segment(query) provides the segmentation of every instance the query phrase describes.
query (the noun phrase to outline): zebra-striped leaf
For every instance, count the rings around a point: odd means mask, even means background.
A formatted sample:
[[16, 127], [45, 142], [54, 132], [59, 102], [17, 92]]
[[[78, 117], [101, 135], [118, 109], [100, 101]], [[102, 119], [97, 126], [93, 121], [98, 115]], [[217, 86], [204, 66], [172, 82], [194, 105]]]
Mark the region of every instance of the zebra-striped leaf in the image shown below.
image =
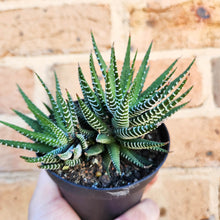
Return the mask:
[[169, 75], [171, 71], [175, 65], [178, 60], [179, 59], [176, 59], [160, 76], [143, 92], [140, 94], [139, 100], [140, 102], [147, 98], [148, 96], [152, 94], [156, 91], [162, 86], [165, 79], [166, 79], [167, 75]]
[[116, 104], [119, 104], [121, 102], [122, 98], [122, 92], [121, 88], [120, 81], [118, 73], [116, 60], [114, 46], [112, 46], [111, 51], [110, 68], [109, 70], [110, 82], [113, 94], [115, 98], [116, 102]]
[[72, 122], [71, 122], [74, 127], [78, 124], [78, 121], [76, 111], [76, 106], [75, 106], [71, 96], [70, 95], [67, 89], [66, 91], [68, 99], [67, 106], [68, 104], [70, 114], [70, 118]]
[[82, 110], [83, 114], [90, 126], [96, 130], [97, 131], [99, 131], [103, 133], [108, 133], [108, 129], [105, 123], [95, 115], [95, 113], [91, 111], [81, 99], [77, 96], [81, 110]]
[[36, 117], [40, 122], [42, 124], [46, 127], [48, 127], [58, 139], [60, 144], [63, 145], [67, 144], [68, 143], [68, 139], [65, 132], [54, 123], [47, 117], [42, 116], [42, 115], [37, 114], [35, 115]]
[[127, 92], [124, 96], [121, 102], [117, 108], [113, 118], [112, 121], [113, 126], [117, 128], [129, 127], [129, 108], [130, 94]]
[[32, 113], [36, 113], [41, 114], [41, 115], [46, 116], [35, 104], [31, 101], [21, 88], [17, 85], [18, 88], [20, 93], [21, 94], [29, 109]]
[[130, 64], [130, 58], [131, 42], [131, 38], [129, 35], [127, 46], [126, 52], [124, 60], [122, 69], [121, 73], [120, 80], [121, 87], [123, 92], [126, 92], [126, 88], [127, 88], [126, 84], [128, 83], [128, 74], [131, 73]]
[[93, 46], [94, 51], [97, 58], [98, 63], [100, 67], [102, 73], [105, 78], [107, 67], [107, 66], [103, 58], [102, 57], [100, 52], [98, 48], [95, 40], [94, 37], [93, 33], [91, 31], [91, 35]]
[[111, 86], [110, 80], [110, 76], [108, 72], [106, 72], [105, 83], [105, 98], [108, 110], [110, 111], [113, 115], [117, 107], [116, 102], [116, 100], [113, 92], [113, 88]]
[[[153, 122], [156, 121], [164, 115], [174, 107], [174, 103], [170, 104], [171, 102], [181, 90], [185, 84], [187, 80], [185, 79], [171, 95], [162, 102], [153, 108], [148, 111], [147, 111], [142, 114], [130, 119], [130, 122], [131, 126], [136, 126], [143, 125], [151, 123], [155, 123]], [[185, 93], [181, 95], [181, 98], [177, 100], [178, 102], [175, 102], [175, 105], [183, 99], [190, 91], [191, 89], [187, 90], [186, 95]]]
[[128, 149], [124, 147], [121, 147], [120, 154], [123, 157], [134, 164], [142, 168], [148, 168], [150, 164], [144, 157], [142, 157], [136, 153], [131, 150]]
[[64, 165], [64, 163], [62, 162], [59, 163], [45, 164], [40, 165], [39, 167], [40, 169], [51, 170], [56, 170], [61, 169]]
[[60, 101], [59, 102], [62, 109], [64, 119], [66, 127], [66, 128], [65, 132], [66, 131], [71, 134], [72, 133], [74, 132], [74, 126], [70, 110], [67, 104], [64, 100], [60, 93], [57, 93], [57, 97]]
[[148, 72], [149, 67], [148, 69], [147, 66], [150, 53], [152, 47], [152, 43], [151, 43], [146, 53], [139, 69], [137, 74], [135, 78], [131, 89], [132, 99], [130, 104], [131, 104], [132, 107], [137, 101], [137, 99], [141, 92]]
[[72, 167], [73, 167], [81, 163], [81, 160], [79, 159], [74, 160], [70, 159], [65, 161], [65, 166]]
[[45, 90], [47, 94], [51, 104], [54, 114], [55, 119], [58, 126], [59, 127], [63, 129], [64, 130], [65, 130], [65, 126], [63, 120], [62, 114], [61, 111], [62, 111], [57, 104], [52, 95], [50, 91], [43, 81], [38, 74], [36, 74], [38, 78]]
[[38, 143], [33, 143], [23, 142], [8, 140], [4, 140], [0, 139], [0, 144], [16, 148], [19, 148], [32, 151], [39, 153], [45, 153], [50, 152], [53, 148], [47, 145]]
[[79, 79], [81, 88], [83, 92], [84, 95], [85, 93], [86, 98], [87, 98], [90, 105], [93, 110], [97, 115], [97, 116], [102, 117], [105, 115], [100, 102], [98, 98], [97, 98], [95, 94], [90, 87], [85, 79], [83, 74], [80, 68], [79, 69]]
[[151, 149], [153, 147], [161, 147], [167, 144], [168, 143], [161, 142], [157, 142], [145, 139], [139, 138], [135, 139], [125, 140], [119, 139], [120, 144], [124, 147], [135, 150], [147, 149]]
[[60, 162], [60, 159], [53, 156], [54, 155], [47, 154], [46, 155], [39, 157], [33, 157], [19, 156], [27, 162], [30, 163], [36, 163], [41, 162], [47, 164], [51, 163], [55, 163]]
[[158, 126], [155, 124], [147, 124], [149, 125], [140, 126], [125, 128], [115, 128], [114, 131], [117, 137], [121, 138], [122, 139], [132, 139], [140, 137], [144, 135], [157, 128]]
[[93, 88], [95, 93], [103, 107], [105, 107], [105, 97], [104, 92], [102, 87], [98, 76], [96, 72], [93, 59], [92, 54], [90, 54], [90, 69], [92, 80]]
[[34, 141], [39, 142], [43, 144], [46, 144], [53, 147], [61, 144], [59, 140], [57, 138], [55, 139], [54, 137], [50, 136], [47, 134], [36, 132], [31, 131], [20, 127], [6, 122], [0, 121], [0, 123], [1, 123], [15, 130], [25, 136]]
[[76, 134], [76, 136], [79, 140], [83, 149], [86, 150], [88, 147], [87, 141], [85, 137], [83, 136], [85, 135], [80, 134]]
[[126, 84], [125, 89], [122, 90], [123, 94], [127, 92], [127, 90], [128, 92], [132, 84], [132, 81], [135, 69], [134, 68], [135, 63], [137, 55], [137, 50], [136, 52], [133, 59], [131, 67], [129, 71], [128, 73], [127, 71], [127, 80]]
[[16, 114], [26, 122], [33, 130], [37, 132], [41, 132], [42, 131], [42, 127], [40, 125], [37, 120], [35, 120], [20, 112], [16, 110], [13, 110]]

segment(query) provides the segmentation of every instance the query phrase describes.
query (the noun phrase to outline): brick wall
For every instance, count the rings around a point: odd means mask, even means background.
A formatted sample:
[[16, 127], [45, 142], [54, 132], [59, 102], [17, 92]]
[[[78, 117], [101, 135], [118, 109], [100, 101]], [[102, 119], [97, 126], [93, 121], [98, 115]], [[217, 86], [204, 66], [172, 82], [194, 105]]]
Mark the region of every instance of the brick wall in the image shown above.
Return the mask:
[[[109, 59], [110, 47], [114, 41], [119, 64], [122, 62], [129, 33], [132, 37], [132, 49], [140, 52], [137, 60], [141, 60], [151, 40], [154, 42], [148, 83], [175, 59], [181, 57], [178, 63], [178, 71], [183, 70], [196, 55], [196, 62], [192, 68], [189, 83], [195, 85], [190, 97], [191, 103], [166, 122], [171, 138], [171, 151], [165, 166], [161, 169], [157, 183], [143, 196], [153, 198], [160, 206], [162, 220], [219, 220], [220, 158], [220, 34], [220, 1], [216, 0], [180, 0], [176, 1], [162, 0], [120, 0], [116, 1], [104, 0], [89, 0], [85, 1], [69, 0], [41, 0], [37, 1], [19, 0], [0, 0], [0, 120], [5, 120], [22, 125], [25, 124], [10, 110], [14, 108], [29, 114], [17, 90], [17, 82], [36, 103], [42, 106], [41, 102], [48, 102], [46, 96], [34, 74], [35, 71], [43, 78], [50, 87], [54, 89], [53, 78], [53, 71], [56, 70], [64, 90], [67, 86], [73, 94], [80, 91], [77, 82], [77, 64], [80, 63], [85, 73], [88, 69], [89, 54], [91, 50], [90, 29], [93, 31], [104, 58]], [[27, 218], [28, 204], [34, 189], [39, 171], [36, 167], [25, 163], [20, 159], [19, 155], [28, 153], [21, 150], [7, 148], [1, 145], [0, 154], [0, 219], [13, 219], [22, 220]], [[9, 129], [0, 125], [0, 138], [25, 139]]]

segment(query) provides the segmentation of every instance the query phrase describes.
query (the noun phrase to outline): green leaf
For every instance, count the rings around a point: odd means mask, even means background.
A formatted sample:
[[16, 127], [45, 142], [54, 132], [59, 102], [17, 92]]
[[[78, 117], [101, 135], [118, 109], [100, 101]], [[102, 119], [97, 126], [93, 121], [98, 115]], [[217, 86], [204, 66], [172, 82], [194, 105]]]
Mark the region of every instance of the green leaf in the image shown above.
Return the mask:
[[113, 126], [117, 128], [129, 127], [129, 108], [130, 94], [127, 92], [123, 98], [121, 102], [118, 106], [113, 117], [112, 122]]
[[118, 139], [118, 140], [122, 146], [130, 149], [136, 150], [147, 149], [151, 149], [157, 147], [155, 148], [161, 147], [167, 144], [167, 141], [166, 143], [162, 142], [158, 142], [152, 141], [146, 139], [138, 138], [139, 139], [134, 139], [126, 140]]
[[104, 171], [105, 169], [110, 177], [110, 173], [109, 170], [112, 160], [111, 162], [111, 158], [108, 152], [106, 151], [102, 154], [102, 159]]
[[56, 72], [54, 70], [54, 74], [56, 86], [56, 90], [59, 94], [60, 95], [62, 96], [62, 94], [59, 82]]
[[98, 118], [95, 114], [95, 113], [90, 110], [82, 100], [78, 97], [78, 101], [83, 114], [90, 126], [97, 131], [99, 131], [103, 133], [108, 133], [108, 129], [104, 122], [100, 121], [102, 120]]
[[147, 75], [149, 68], [147, 66], [150, 53], [152, 47], [152, 43], [151, 43], [146, 53], [139, 69], [137, 75], [134, 80], [131, 90], [131, 94], [132, 99], [130, 104], [131, 106], [135, 104], [139, 95], [141, 92]]
[[126, 89], [126, 85], [128, 81], [128, 74], [131, 73], [130, 64], [130, 58], [131, 42], [131, 38], [129, 35], [127, 46], [126, 52], [124, 60], [122, 69], [120, 78], [120, 82], [122, 90], [122, 91], [126, 92], [127, 91]]
[[136, 50], [134, 57], [132, 61], [131, 69], [133, 73], [134, 71], [134, 67], [136, 60], [138, 51]]
[[107, 144], [107, 149], [113, 163], [116, 169], [119, 173], [121, 173], [120, 166], [120, 146], [116, 145], [118, 144], [113, 143], [108, 145]]
[[108, 110], [110, 111], [113, 115], [117, 107], [115, 97], [113, 92], [113, 88], [111, 86], [110, 80], [110, 76], [108, 72], [106, 72], [105, 83], [105, 98]]
[[185, 102], [187, 103], [184, 103], [173, 108], [165, 114], [159, 118], [154, 120], [154, 123], [158, 124], [156, 125], [158, 126], [163, 123], [163, 121], [179, 110], [188, 104], [190, 102]]
[[13, 147], [15, 148], [19, 148], [32, 151], [39, 153], [45, 153], [50, 152], [53, 148], [49, 146], [44, 144], [34, 143], [21, 142], [17, 141], [5, 140], [0, 139], [0, 144]]
[[[166, 115], [166, 113], [170, 111], [174, 105], [174, 102], [172, 105], [171, 102], [181, 90], [185, 84], [187, 80], [186, 78], [171, 95], [163, 101], [157, 105], [153, 108], [147, 111], [142, 114], [137, 116], [130, 119], [130, 122], [131, 126], [137, 126], [149, 124], [153, 123], [165, 115]], [[181, 99], [176, 100], [175, 105], [179, 102], [190, 92], [191, 88], [189, 90], [181, 96]]]
[[79, 140], [81, 144], [81, 145], [84, 150], [88, 148], [88, 146], [86, 138], [85, 139], [84, 135], [80, 134], [76, 134], [76, 136]]
[[49, 154], [46, 154], [46, 155], [39, 157], [33, 157], [19, 156], [27, 162], [30, 163], [34, 163], [43, 162], [45, 164], [55, 163], [60, 162], [60, 159], [59, 158], [55, 158], [55, 157]]
[[61, 169], [64, 165], [64, 163], [62, 162], [58, 163], [48, 164], [43, 164], [39, 166], [40, 169], [51, 170], [56, 170]]
[[141, 115], [144, 112], [153, 108], [155, 104], [159, 103], [162, 99], [166, 97], [166, 95], [171, 91], [167, 90], [168, 85], [166, 85], [158, 91], [157, 91], [153, 94], [148, 99], [144, 100], [136, 105], [129, 109], [129, 114], [130, 118]]
[[160, 76], [143, 92], [141, 94], [139, 98], [139, 101], [143, 101], [144, 99], [148, 98], [148, 96], [154, 93], [163, 85], [163, 83], [167, 76], [173, 68], [178, 60], [179, 59], [176, 59]]
[[55, 82], [56, 86], [56, 99], [58, 108], [60, 111], [60, 116], [62, 119], [63, 124], [65, 125], [65, 122], [63, 110], [63, 103], [64, 101], [62, 97], [62, 94], [60, 86], [56, 72], [54, 71]]
[[124, 93], [128, 91], [129, 91], [130, 87], [131, 89], [132, 81], [135, 69], [134, 68], [135, 63], [137, 55], [137, 51], [136, 50], [135, 56], [134, 56], [130, 70], [127, 74], [127, 82], [125, 88], [123, 92]]
[[43, 144], [46, 144], [53, 147], [55, 146], [59, 146], [61, 144], [59, 140], [54, 138], [55, 137], [50, 136], [47, 134], [40, 133], [38, 132], [34, 132], [20, 127], [6, 122], [0, 121], [0, 123], [1, 123], [17, 131], [23, 135], [34, 141], [39, 142]]
[[92, 54], [90, 54], [90, 69], [92, 81], [93, 87], [96, 95], [101, 103], [104, 108], [105, 106], [105, 97], [103, 89], [100, 82], [99, 78], [95, 69], [93, 58]]
[[54, 114], [52, 109], [45, 103], [43, 103], [49, 113], [50, 116], [54, 117]]
[[19, 91], [27, 105], [29, 109], [32, 113], [36, 113], [46, 116], [37, 106], [33, 103], [23, 91], [23, 90], [18, 86]]
[[110, 64], [110, 66], [108, 72], [109, 79], [110, 85], [112, 89], [112, 91], [114, 98], [116, 95], [116, 89], [115, 80], [116, 80], [114, 71], [117, 71], [117, 68], [115, 59], [115, 55], [114, 46], [112, 46], [111, 49]]
[[26, 122], [34, 131], [38, 132], [42, 132], [42, 128], [38, 122], [38, 121], [31, 118], [20, 112], [16, 110], [13, 110], [16, 114]]
[[167, 151], [167, 150], [160, 147], [152, 146], [153, 147], [149, 147], [148, 150], [153, 151], [161, 152], [162, 153], [169, 153], [169, 151]]
[[80, 133], [88, 139], [91, 138], [95, 138], [97, 135], [97, 131], [93, 130], [90, 130], [79, 127], [80, 128], [78, 128]]
[[60, 93], [57, 93], [57, 98], [59, 99], [60, 107], [62, 110], [63, 115], [66, 127], [66, 130], [65, 131], [71, 134], [72, 133], [74, 132], [74, 125], [72, 119], [70, 110], [68, 106], [64, 100]]
[[76, 108], [72, 99], [72, 98], [67, 90], [66, 91], [68, 99], [67, 105], [68, 105], [70, 113], [70, 117], [73, 125], [74, 127], [78, 124], [78, 120], [76, 112]]
[[[80, 65], [78, 65], [78, 74], [80, 85], [82, 92], [84, 100], [84, 101], [89, 108], [90, 108], [90, 104], [86, 91], [84, 87], [85, 85], [83, 83], [82, 78], [84, 78], [83, 73], [82, 75], [82, 71]], [[85, 79], [84, 80], [85, 82]]]
[[149, 166], [151, 166], [149, 162], [150, 161], [148, 161], [143, 157], [139, 155], [131, 150], [128, 149], [124, 147], [121, 147], [121, 149], [120, 153], [122, 157], [123, 157], [134, 164], [140, 167], [145, 168], [149, 168]]
[[89, 104], [93, 110], [95, 112], [97, 116], [102, 117], [105, 115], [104, 110], [103, 112], [102, 106], [99, 100], [96, 96], [95, 94], [89, 86], [87, 82], [84, 77], [83, 73], [82, 72], [80, 67], [79, 69], [79, 77], [80, 85], [84, 95], [85, 98], [85, 95], [87, 99], [89, 103]]
[[96, 142], [104, 144], [109, 144], [115, 141], [113, 137], [112, 136], [100, 133], [101, 134], [98, 134], [96, 138]]
[[92, 44], [93, 42], [93, 48], [95, 52], [95, 54], [97, 58], [98, 63], [100, 67], [102, 73], [105, 78], [107, 67], [107, 65], [105, 63], [104, 59], [103, 59], [99, 50], [95, 41], [95, 39], [93, 34], [91, 31]]
[[43, 115], [36, 114], [35, 116], [40, 122], [43, 126], [48, 127], [57, 138], [60, 144], [62, 145], [66, 145], [68, 143], [68, 139], [64, 131], [60, 128], [47, 117], [41, 116]]
[[54, 99], [51, 93], [48, 88], [38, 74], [36, 74], [38, 78], [45, 90], [47, 94], [51, 104], [54, 114], [55, 119], [58, 126], [59, 127], [64, 130], [65, 130], [65, 126], [63, 122], [62, 112], [62, 108], [61, 110], [58, 105]]
[[70, 159], [73, 155], [74, 149], [74, 145], [72, 145], [64, 152], [62, 152], [56, 155], [62, 160], [66, 160]]
[[79, 159], [74, 160], [70, 159], [71, 160], [66, 160], [65, 162], [65, 166], [73, 167], [81, 163], [81, 160]]
[[91, 157], [89, 156], [94, 156], [102, 153], [104, 150], [105, 149], [103, 144], [96, 144], [94, 145], [93, 145], [85, 152], [86, 156]]
[[116, 100], [116, 102], [117, 104], [121, 102], [122, 97], [122, 93], [121, 89], [120, 80], [118, 74], [116, 59], [115, 54], [114, 46], [112, 46], [111, 50], [111, 54], [110, 65], [109, 74], [110, 82], [113, 94]]
[[71, 98], [72, 97], [68, 97], [71, 99], [68, 100], [68, 104], [72, 117], [73, 122], [74, 120], [74, 127], [79, 127], [79, 125], [84, 128], [90, 129], [91, 127], [88, 123], [83, 114], [78, 103], [77, 102], [73, 102]]
[[53, 148], [44, 155], [39, 157], [28, 157], [22, 156], [20, 157], [27, 161], [25, 162], [34, 163], [40, 162], [47, 163], [55, 163], [60, 161], [60, 160], [57, 156], [57, 155], [62, 154], [66, 152], [67, 149], [68, 151], [69, 146], [64, 146], [54, 149]]
[[77, 144], [75, 148], [73, 150], [74, 155], [73, 159], [76, 160], [80, 158], [82, 154], [82, 147], [80, 143], [78, 144]]
[[157, 128], [158, 126], [155, 124], [147, 124], [149, 125], [140, 126], [125, 128], [118, 128], [114, 129], [114, 131], [117, 137], [121, 138], [122, 139], [132, 139], [140, 137], [144, 135]]

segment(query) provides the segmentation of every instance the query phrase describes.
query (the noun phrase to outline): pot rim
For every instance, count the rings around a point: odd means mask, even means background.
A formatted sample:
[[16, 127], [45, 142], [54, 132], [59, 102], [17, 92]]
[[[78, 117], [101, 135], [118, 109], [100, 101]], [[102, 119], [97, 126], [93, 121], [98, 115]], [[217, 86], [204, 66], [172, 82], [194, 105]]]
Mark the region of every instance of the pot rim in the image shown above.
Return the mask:
[[[66, 182], [68, 184], [76, 187], [76, 186], [80, 188], [80, 189], [84, 189], [94, 191], [104, 191], [102, 192], [110, 191], [119, 191], [125, 189], [125, 188], [130, 189], [134, 188], [137, 184], [140, 184], [145, 181], [149, 179], [153, 178], [153, 176], [157, 173], [164, 163], [168, 155], [168, 154], [169, 153], [165, 154], [159, 165], [149, 174], [143, 178], [135, 182], [128, 185], [118, 187], [108, 188], [99, 188], [91, 187], [80, 185], [65, 179], [61, 177], [61, 176], [50, 170], [47, 170], [49, 173], [62, 181]], [[169, 151], [170, 145], [170, 138], [169, 133], [167, 129], [167, 128], [163, 122], [158, 128], [161, 127], [161, 128], [167, 137], [167, 138], [169, 142], [167, 145]]]

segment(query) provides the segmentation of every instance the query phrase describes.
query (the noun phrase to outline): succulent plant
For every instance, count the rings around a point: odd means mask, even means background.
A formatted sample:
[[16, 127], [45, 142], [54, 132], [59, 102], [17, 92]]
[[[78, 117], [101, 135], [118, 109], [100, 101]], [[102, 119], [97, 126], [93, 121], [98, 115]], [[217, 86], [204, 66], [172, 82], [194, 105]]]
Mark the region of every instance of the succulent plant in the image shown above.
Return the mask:
[[18, 111], [13, 111], [30, 126], [31, 130], [26, 129], [4, 121], [0, 121], [3, 124], [13, 129], [32, 140], [31, 143], [0, 139], [0, 143], [8, 146], [25, 149], [37, 152], [39, 156], [33, 157], [20, 156], [26, 161], [32, 163], [41, 163], [40, 168], [52, 170], [61, 169], [67, 169], [76, 165], [92, 156], [101, 155], [104, 167], [107, 171], [112, 163], [120, 174], [120, 160], [123, 158], [140, 167], [145, 168], [149, 167], [149, 161], [138, 153], [138, 150], [146, 150], [157, 151], [163, 153], [168, 153], [163, 147], [166, 143], [149, 140], [143, 138], [146, 134], [154, 130], [167, 118], [180, 109], [185, 106], [188, 102], [182, 103], [182, 99], [189, 93], [192, 87], [184, 92], [180, 93], [186, 82], [188, 77], [188, 73], [194, 61], [193, 60], [186, 70], [173, 80], [171, 79], [176, 69], [174, 67], [178, 60], [176, 60], [146, 89], [142, 91], [149, 68], [148, 60], [152, 46], [152, 43], [148, 48], [135, 78], [134, 76], [137, 51], [130, 62], [131, 38], [129, 37], [124, 61], [120, 77], [118, 73], [116, 60], [114, 46], [111, 47], [110, 65], [108, 67], [99, 51], [93, 35], [91, 34], [94, 51], [103, 76], [105, 81], [105, 88], [103, 89], [100, 83], [95, 67], [92, 52], [90, 55], [89, 63], [92, 81], [92, 89], [87, 82], [79, 65], [78, 67], [79, 81], [83, 93], [84, 99], [80, 99], [77, 94], [78, 101], [74, 101], [67, 90], [67, 100], [64, 99], [61, 90], [56, 73], [55, 72], [56, 92], [56, 100], [52, 95], [48, 88], [39, 76], [37, 75], [49, 98], [51, 107], [45, 104], [48, 111], [48, 116], [33, 103], [18, 85], [18, 88], [29, 109], [33, 114], [34, 117], [30, 117]]

